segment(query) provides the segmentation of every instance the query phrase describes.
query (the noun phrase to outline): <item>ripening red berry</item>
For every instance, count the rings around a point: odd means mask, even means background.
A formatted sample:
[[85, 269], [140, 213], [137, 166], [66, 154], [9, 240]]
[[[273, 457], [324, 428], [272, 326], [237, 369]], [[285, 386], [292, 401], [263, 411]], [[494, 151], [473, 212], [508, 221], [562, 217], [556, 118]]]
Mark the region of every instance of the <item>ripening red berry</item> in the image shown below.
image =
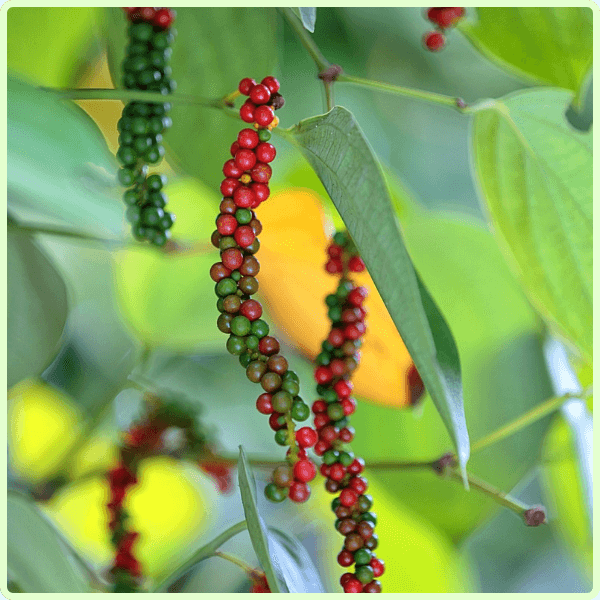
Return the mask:
[[254, 152], [250, 149], [244, 148], [240, 148], [235, 156], [235, 162], [237, 166], [245, 171], [252, 169], [256, 163], [256, 156]]
[[331, 445], [325, 441], [323, 440], [319, 440], [315, 445], [314, 450], [315, 454], [319, 456], [322, 456], [326, 451], [330, 449]]
[[324, 366], [319, 366], [315, 371], [314, 377], [318, 384], [323, 385], [328, 383], [332, 380], [333, 376], [330, 369]]
[[232, 271], [238, 269], [241, 265], [243, 261], [243, 255], [242, 251], [238, 248], [228, 248], [221, 254], [221, 258], [223, 263], [226, 267]]
[[256, 237], [251, 227], [246, 225], [237, 227], [234, 233], [234, 238], [238, 245], [245, 248], [251, 245]]
[[367, 288], [361, 286], [353, 289], [349, 294], [347, 298], [349, 303], [356, 307], [360, 307], [366, 298], [368, 294]]
[[231, 197], [236, 189], [241, 185], [238, 179], [235, 179], [231, 177], [228, 177], [222, 181], [220, 188], [221, 193], [225, 197]]
[[335, 378], [336, 377], [341, 377], [346, 371], [346, 365], [344, 361], [340, 359], [335, 359], [331, 361], [329, 366]]
[[253, 79], [249, 78], [245, 78], [240, 81], [240, 82], [238, 86], [238, 89], [241, 94], [245, 95], [249, 95], [251, 88], [255, 86], [257, 82]]
[[340, 578], [340, 583], [342, 587], [351, 579], [354, 577], [352, 574], [347, 572], [348, 573], [344, 573]]
[[253, 183], [249, 185], [255, 196], [255, 201], [257, 205], [265, 201], [269, 197], [270, 193], [270, 189], [266, 184], [262, 183]]
[[360, 329], [357, 324], [349, 324], [344, 327], [344, 335], [346, 339], [352, 340], [356, 340], [360, 338], [362, 334]]
[[427, 32], [423, 38], [423, 42], [425, 46], [429, 51], [436, 52], [441, 50], [445, 45], [445, 36], [440, 32]]
[[142, 20], [147, 21], [152, 21], [157, 13], [157, 11], [152, 7], [140, 7], [140, 14], [142, 18]]
[[339, 438], [342, 442], [347, 443], [351, 443], [354, 438], [354, 429], [352, 428], [342, 428], [339, 434]]
[[160, 8], [156, 13], [153, 20], [154, 25], [163, 29], [165, 29], [171, 26], [175, 16], [174, 12], [167, 8]]
[[254, 120], [258, 125], [262, 127], [266, 127], [272, 123], [275, 117], [274, 110], [271, 106], [265, 105], [261, 105], [256, 108], [254, 112]]
[[299, 460], [294, 466], [294, 476], [297, 481], [305, 483], [313, 480], [316, 476], [316, 467], [312, 461], [308, 460]]
[[234, 157], [237, 152], [240, 148], [239, 144], [236, 140], [235, 142], [233, 142], [230, 148], [230, 152], [233, 157]]
[[351, 381], [344, 380], [340, 380], [333, 386], [334, 390], [340, 398], [344, 398], [348, 397], [352, 393], [353, 385]]
[[271, 144], [267, 142], [263, 142], [258, 145], [256, 149], [256, 156], [258, 160], [263, 163], [269, 163], [273, 161], [276, 155], [276, 151], [275, 147]]
[[343, 273], [343, 268], [342, 261], [338, 258], [331, 258], [325, 265], [325, 269], [327, 273], [334, 274]]
[[360, 495], [360, 494], [364, 494], [368, 487], [368, 481], [363, 477], [355, 476], [350, 479], [349, 486]]
[[[280, 347], [279, 343], [277, 339], [271, 336], [264, 336], [259, 342], [258, 348], [259, 352], [265, 355], [270, 356], [279, 353]], [[254, 302], [256, 301], [249, 300], [248, 302]], [[261, 314], [262, 312], [262, 306], [261, 308]]]
[[365, 265], [362, 259], [358, 256], [354, 256], [350, 258], [348, 264], [349, 270], [357, 273], [365, 271]]
[[[338, 563], [343, 567], [347, 567], [351, 566], [354, 562], [354, 558], [353, 553], [347, 550], [343, 550], [338, 554], [337, 559]], [[351, 578], [351, 574], [347, 573], [349, 574]]]
[[435, 7], [429, 9], [427, 12], [427, 18], [432, 22], [442, 28], [452, 27], [465, 15], [465, 9], [462, 7]]
[[229, 159], [224, 163], [223, 170], [223, 174], [228, 178], [238, 178], [242, 176], [243, 170], [238, 167], [235, 163], [235, 159]]
[[290, 500], [295, 502], [302, 503], [306, 501], [310, 496], [311, 491], [309, 486], [303, 482], [296, 481], [290, 485], [289, 496]]
[[348, 473], [355, 475], [359, 474], [363, 471], [365, 464], [364, 460], [361, 458], [355, 458], [354, 460], [347, 469]]
[[326, 412], [327, 408], [327, 404], [324, 400], [320, 399], [318, 400], [317, 400], [313, 403], [312, 408], [313, 413], [317, 414], [318, 413], [322, 413]]
[[251, 149], [255, 148], [258, 145], [259, 141], [258, 133], [254, 129], [246, 128], [239, 132], [238, 137], [238, 141], [240, 148]]
[[317, 432], [313, 429], [309, 427], [301, 427], [296, 433], [296, 439], [299, 446], [304, 447], [312, 447], [318, 441], [318, 437]]
[[350, 507], [358, 500], [358, 494], [353, 489], [349, 488], [345, 488], [341, 493], [339, 497], [340, 502], [343, 506]]
[[345, 593], [361, 593], [363, 590], [363, 584], [353, 575], [352, 578], [347, 580], [343, 587]]
[[341, 481], [346, 474], [346, 470], [341, 463], [334, 463], [330, 469], [329, 477], [335, 481]]
[[341, 347], [345, 340], [345, 338], [343, 330], [335, 328], [330, 331], [328, 338], [328, 341], [336, 348]]
[[256, 405], [257, 409], [260, 413], [265, 415], [273, 413], [273, 409], [271, 401], [272, 395], [268, 393], [263, 393], [257, 398]]
[[271, 97], [271, 93], [270, 89], [266, 86], [262, 84], [257, 84], [250, 89], [249, 96], [253, 103], [257, 105], [264, 105], [269, 101]]
[[373, 557], [369, 563], [373, 571], [375, 577], [379, 577], [385, 573], [385, 567], [384, 562], [380, 559]]
[[280, 85], [277, 79], [271, 76], [266, 76], [261, 82], [261, 84], [265, 86], [269, 89], [272, 94], [278, 92], [280, 88]]
[[256, 107], [249, 99], [240, 107], [240, 116], [243, 121], [247, 123], [254, 123], [254, 115]]
[[278, 423], [279, 417], [284, 416], [279, 413], [275, 412], [273, 412], [270, 417], [269, 420], [269, 424], [272, 429], [276, 431], [285, 427], [286, 427], [285, 420], [282, 424]]
[[319, 438], [327, 442], [333, 442], [338, 437], [339, 433], [339, 429], [332, 425], [326, 425], [319, 430]]
[[217, 230], [221, 235], [228, 236], [234, 233], [237, 229], [238, 225], [237, 221], [234, 216], [226, 214], [218, 217], [216, 222]]
[[[255, 300], [245, 300], [241, 305], [239, 311], [240, 314], [246, 317], [251, 321], [254, 321], [258, 319], [262, 316], [262, 307], [260, 303]], [[261, 341], [262, 342], [265, 338], [262, 338]], [[259, 347], [260, 349], [260, 342]]]
[[237, 188], [236, 188], [233, 194], [233, 199], [236, 205], [241, 208], [249, 208], [253, 206], [255, 202], [255, 198], [254, 193], [250, 188], [246, 186], [241, 185]]
[[343, 248], [340, 246], [336, 244], [332, 244], [328, 247], [327, 252], [330, 258], [339, 258], [342, 256]]
[[325, 478], [329, 477], [330, 470], [330, 466], [324, 463], [322, 463], [320, 467], [320, 472]]
[[229, 277], [232, 271], [225, 267], [221, 261], [212, 265], [210, 272], [210, 276], [213, 281], [217, 282], [224, 278]]
[[330, 422], [330, 417], [326, 414], [328, 413], [320, 413], [315, 416], [314, 421], [314, 426], [319, 430], [324, 427]]
[[253, 181], [259, 183], [268, 183], [272, 175], [272, 171], [271, 167], [267, 164], [262, 163], [258, 162], [253, 168], [250, 172]]

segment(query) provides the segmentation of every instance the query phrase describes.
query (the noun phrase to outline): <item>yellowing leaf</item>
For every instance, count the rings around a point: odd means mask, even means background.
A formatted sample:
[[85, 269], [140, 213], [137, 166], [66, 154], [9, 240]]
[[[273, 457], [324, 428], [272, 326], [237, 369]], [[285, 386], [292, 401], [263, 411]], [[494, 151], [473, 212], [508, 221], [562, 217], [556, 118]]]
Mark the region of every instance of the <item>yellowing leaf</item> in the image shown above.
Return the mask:
[[[324, 271], [328, 241], [324, 228], [324, 216], [318, 196], [309, 190], [297, 188], [276, 193], [256, 211], [264, 229], [260, 236], [261, 246], [258, 256], [261, 265], [260, 288], [268, 303], [268, 309], [277, 325], [296, 346], [310, 357], [315, 357], [330, 328], [324, 297], [335, 290], [337, 279]], [[369, 288], [369, 296], [365, 304], [368, 314], [360, 365], [353, 377], [356, 394], [379, 403], [401, 407], [410, 404], [410, 391], [406, 376], [412, 361], [369, 275], [355, 274], [354, 281]]]
[[8, 391], [8, 442], [12, 467], [16, 473], [32, 482], [38, 482], [55, 474], [79, 435], [79, 415], [77, 409], [67, 397], [48, 385], [40, 381], [28, 379], [17, 384]]

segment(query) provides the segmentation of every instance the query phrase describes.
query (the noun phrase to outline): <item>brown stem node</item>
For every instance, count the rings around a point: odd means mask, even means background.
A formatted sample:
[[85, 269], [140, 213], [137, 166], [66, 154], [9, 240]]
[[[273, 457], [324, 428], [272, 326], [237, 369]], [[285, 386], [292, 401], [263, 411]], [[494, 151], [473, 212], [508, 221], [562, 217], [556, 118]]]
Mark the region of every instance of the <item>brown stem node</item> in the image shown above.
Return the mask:
[[532, 507], [525, 511], [523, 515], [524, 519], [526, 525], [532, 527], [536, 527], [542, 524], [546, 523], [546, 514], [545, 509], [542, 505], [538, 505]]
[[320, 72], [317, 77], [326, 83], [331, 83], [336, 81], [338, 77], [343, 71], [342, 66], [335, 64], [333, 64], [325, 70]]
[[430, 464], [432, 468], [438, 475], [443, 475], [445, 472], [447, 467], [455, 467], [457, 464], [455, 456], [451, 453], [446, 453], [437, 460]]

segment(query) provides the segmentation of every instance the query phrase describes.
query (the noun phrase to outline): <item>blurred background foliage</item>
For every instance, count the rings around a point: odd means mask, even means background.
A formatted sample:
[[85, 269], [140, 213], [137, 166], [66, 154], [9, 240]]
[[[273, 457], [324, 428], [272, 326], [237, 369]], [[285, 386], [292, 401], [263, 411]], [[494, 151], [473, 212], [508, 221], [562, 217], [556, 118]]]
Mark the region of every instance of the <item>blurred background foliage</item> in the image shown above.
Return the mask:
[[[167, 195], [178, 220], [172, 230], [181, 252], [169, 255], [133, 243], [125, 232], [120, 190], [113, 177], [121, 101], [80, 101], [78, 109], [14, 80], [9, 86], [9, 212], [17, 222], [87, 232], [106, 239], [102, 244], [72, 237], [12, 232], [9, 237], [9, 308], [28, 304], [19, 294], [33, 278], [45, 302], [36, 313], [30, 306], [18, 328], [35, 350], [34, 363], [9, 371], [9, 485], [39, 491], [53, 481], [60, 490], [38, 505], [98, 573], [108, 566], [111, 554], [105, 507], [108, 490], [101, 473], [114, 465], [120, 434], [140, 411], [140, 393], [124, 388], [132, 368], [149, 381], [195, 400], [224, 451], [234, 454], [241, 443], [249, 455], [279, 457], [263, 418], [254, 408], [255, 391], [225, 347], [215, 324], [213, 283], [207, 273], [217, 254], [208, 242], [218, 206], [222, 163], [239, 125], [210, 109], [174, 105], [165, 159], [157, 169], [169, 176]], [[476, 441], [554, 394], [542, 355], [543, 326], [523, 294], [485, 221], [470, 173], [468, 118], [443, 108], [338, 83], [335, 102], [352, 111], [384, 167], [410, 255], [449, 324], [461, 353], [465, 409], [471, 439]], [[367, 471], [378, 515], [379, 555], [386, 560], [385, 592], [581, 592], [591, 590], [590, 522], [570, 430], [559, 415], [548, 417], [471, 457], [469, 471], [533, 504], [543, 501], [549, 508], [548, 525], [533, 530], [489, 499], [426, 471]], [[327, 328], [322, 299], [334, 286], [322, 269], [327, 236], [340, 220], [317, 177], [293, 148], [279, 139], [271, 199], [261, 210], [261, 299], [293, 367], [301, 377], [301, 394], [308, 402], [314, 395], [310, 362]], [[420, 37], [429, 28], [420, 8], [319, 8], [314, 39], [328, 59], [354, 75], [465, 98], [466, 102], [503, 95], [532, 85], [486, 60], [458, 31], [450, 32], [447, 49], [437, 55], [423, 51]], [[280, 79], [287, 102], [280, 116], [283, 127], [323, 111], [322, 92], [313, 63], [281, 16], [272, 9], [196, 9], [181, 9], [172, 65], [179, 92], [214, 98], [232, 91], [241, 77], [272, 74]], [[452, 448], [449, 437], [429, 397], [407, 409], [405, 371], [411, 359], [371, 283], [369, 330], [355, 386], [359, 400], [354, 451], [367, 460], [431, 461]], [[8, 74], [37, 87], [113, 87], [125, 40], [125, 20], [117, 8], [9, 8], [8, 13]], [[134, 529], [141, 532], [139, 554], [145, 574], [162, 577], [192, 548], [244, 517], [238, 494], [219, 496], [211, 480], [187, 462], [157, 457], [143, 464], [140, 484], [127, 499]], [[282, 523], [305, 544], [330, 592], [341, 572], [335, 561], [339, 545], [326, 494], [317, 483], [307, 506], [259, 504], [266, 522]], [[234, 566], [211, 558], [178, 584], [181, 592], [248, 591], [248, 583]], [[256, 565], [247, 534], [241, 534], [223, 547]], [[591, 85], [577, 124], [591, 123]], [[20, 266], [40, 254], [34, 262], [45, 274], [28, 272]], [[58, 126], [45, 126], [38, 118], [50, 113]], [[9, 335], [9, 353], [23, 345]], [[582, 385], [591, 384], [591, 371], [582, 372]]]

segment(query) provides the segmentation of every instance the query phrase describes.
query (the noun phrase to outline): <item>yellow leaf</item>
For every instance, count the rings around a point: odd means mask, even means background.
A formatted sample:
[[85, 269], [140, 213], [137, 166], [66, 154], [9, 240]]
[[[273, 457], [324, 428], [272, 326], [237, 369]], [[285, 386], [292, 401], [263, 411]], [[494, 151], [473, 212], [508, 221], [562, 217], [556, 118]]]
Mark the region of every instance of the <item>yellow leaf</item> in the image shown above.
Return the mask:
[[[326, 224], [319, 197], [310, 190], [296, 188], [276, 193], [258, 209], [258, 216], [264, 228], [260, 236], [261, 246], [258, 256], [261, 265], [260, 288], [277, 325], [292, 343], [313, 360], [330, 329], [324, 297], [336, 290], [337, 278], [324, 271], [328, 238], [325, 233], [325, 227], [331, 228]], [[365, 304], [368, 314], [360, 365], [353, 377], [356, 394], [369, 400], [390, 406], [402, 407], [410, 404], [410, 387], [407, 380], [407, 373], [412, 364], [412, 360], [369, 275], [365, 272], [354, 276], [354, 281], [369, 288], [369, 296]]]

